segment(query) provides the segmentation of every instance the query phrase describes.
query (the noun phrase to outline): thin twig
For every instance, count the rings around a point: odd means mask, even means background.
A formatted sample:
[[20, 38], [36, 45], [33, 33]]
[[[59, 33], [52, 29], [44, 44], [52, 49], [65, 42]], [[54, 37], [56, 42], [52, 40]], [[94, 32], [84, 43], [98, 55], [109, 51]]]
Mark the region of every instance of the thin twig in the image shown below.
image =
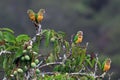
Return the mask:
[[106, 72], [102, 73], [101, 75], [97, 76], [94, 77], [96, 78], [104, 78], [104, 77], [106, 74]]
[[37, 33], [36, 35], [40, 35], [40, 34], [42, 31], [41, 24], [38, 24], [38, 28]]
[[0, 55], [5, 54], [3, 53], [7, 54], [11, 54], [12, 52], [4, 50], [1, 50], [0, 53]]
[[113, 71], [112, 73], [108, 74], [108, 80], [111, 80], [111, 76], [113, 75]]
[[[84, 73], [79, 72], [76, 72], [72, 73], [66, 73], [69, 75], [75, 75], [88, 76], [93, 76], [93, 74], [92, 73], [88, 73], [82, 72]], [[60, 73], [58, 72], [41, 72], [40, 75], [46, 74], [47, 75], [53, 75], [57, 73]]]
[[[94, 73], [83, 72], [79, 71], [80, 72], [68, 73], [66, 74], [71, 75], [76, 75], [87, 76], [91, 76], [95, 78], [95, 79], [98, 78], [103, 78], [106, 74], [106, 73], [105, 71], [102, 75], [98, 76], [94, 75]], [[49, 75], [53, 75], [57, 73], [61, 73], [59, 72], [41, 72], [40, 75], [46, 75], [44, 74]], [[109, 80], [110, 80], [110, 79], [109, 78]]]
[[85, 67], [82, 63], [82, 67], [79, 71], [79, 73], [83, 71], [85, 68]]
[[73, 36], [76, 34], [72, 34], [71, 37], [70, 43], [72, 44], [73, 40]]
[[91, 76], [93, 74], [86, 73], [77, 72], [73, 73], [67, 73], [70, 75], [81, 75], [84, 76], [82, 75], [87, 76]]
[[56, 65], [60, 64], [60, 65], [64, 63], [62, 62], [53, 62], [51, 63], [47, 63], [40, 66], [37, 68], [41, 68], [51, 65]]
[[3, 80], [7, 80], [8, 79], [4, 76]]
[[[42, 74], [46, 75], [44, 74], [49, 75], [54, 75], [56, 72], [41, 72], [40, 75], [44, 75]], [[57, 72], [57, 73], [58, 73], [59, 72]]]
[[89, 42], [87, 42], [85, 48], [87, 51], [88, 47]]
[[42, 61], [36, 66], [38, 67], [44, 62]]
[[98, 61], [98, 54], [96, 54], [96, 60], [95, 67], [94, 74], [96, 74], [98, 66], [97, 67]]

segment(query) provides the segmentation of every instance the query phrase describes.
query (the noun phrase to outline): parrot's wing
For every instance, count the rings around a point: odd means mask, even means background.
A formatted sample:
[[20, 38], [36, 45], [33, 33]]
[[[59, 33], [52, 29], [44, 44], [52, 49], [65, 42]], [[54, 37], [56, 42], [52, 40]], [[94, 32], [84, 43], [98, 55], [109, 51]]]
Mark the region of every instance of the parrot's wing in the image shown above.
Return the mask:
[[45, 9], [40, 9], [37, 14], [39, 15], [37, 16], [42, 15], [45, 13]]
[[75, 34], [73, 41], [76, 42], [78, 38], [77, 34], [76, 36]]
[[102, 64], [102, 71], [104, 68], [104, 66], [106, 62], [106, 59]]
[[41, 22], [43, 18], [43, 13], [44, 15], [45, 11], [44, 9], [40, 9], [37, 14], [36, 17], [37, 21], [35, 22], [40, 23]]
[[34, 11], [30, 9], [28, 10], [27, 11], [29, 17], [33, 22], [35, 19], [35, 13], [33, 12]]

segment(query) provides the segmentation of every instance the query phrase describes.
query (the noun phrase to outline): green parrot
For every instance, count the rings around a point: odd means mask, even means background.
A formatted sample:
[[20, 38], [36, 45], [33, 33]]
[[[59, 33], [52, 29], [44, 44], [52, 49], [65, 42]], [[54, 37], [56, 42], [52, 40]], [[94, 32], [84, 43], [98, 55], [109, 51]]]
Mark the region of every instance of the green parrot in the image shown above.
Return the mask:
[[39, 34], [41, 30], [41, 28], [40, 24], [44, 17], [43, 14], [44, 16], [45, 10], [43, 9], [41, 9], [37, 12], [39, 13], [36, 13], [32, 10], [31, 9], [27, 10], [27, 11], [29, 18], [34, 24], [36, 28], [37, 32], [37, 34]]
[[39, 13], [35, 13], [33, 10], [29, 9], [30, 10], [27, 10], [28, 15], [31, 21], [32, 21], [37, 24], [38, 24], [43, 20], [44, 16], [43, 16], [45, 12], [45, 10], [43, 9], [41, 9], [37, 12]]
[[112, 59], [108, 58], [103, 62], [102, 67], [102, 69], [105, 73], [106, 72], [110, 69], [111, 65], [111, 60]]
[[82, 42], [83, 38], [83, 31], [78, 31], [76, 35], [75, 35], [73, 40], [75, 44], [78, 44]]

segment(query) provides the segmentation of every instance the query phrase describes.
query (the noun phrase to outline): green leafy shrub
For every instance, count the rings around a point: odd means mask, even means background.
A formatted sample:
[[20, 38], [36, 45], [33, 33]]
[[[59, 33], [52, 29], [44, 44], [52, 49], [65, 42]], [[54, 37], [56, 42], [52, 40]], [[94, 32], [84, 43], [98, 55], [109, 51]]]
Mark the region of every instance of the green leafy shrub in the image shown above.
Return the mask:
[[[3, 63], [1, 64], [4, 70], [5, 74], [4, 79], [17, 80], [63, 80], [78, 80], [76, 79], [85, 80], [99, 80], [104, 77], [109, 69], [104, 71], [105, 65], [112, 63], [110, 59], [106, 59], [105, 61], [100, 61], [98, 58], [97, 54], [87, 54], [87, 51], [88, 43], [84, 44], [86, 45], [81, 45], [81, 43], [75, 44], [71, 37], [71, 42], [69, 42], [66, 40], [65, 39], [65, 33], [60, 31], [58, 32], [55, 31], [50, 29], [46, 29], [42, 30], [40, 24], [38, 24], [38, 27], [36, 35], [32, 38], [29, 36], [25, 34], [18, 35], [17, 37], [15, 36], [14, 35], [14, 31], [10, 29], [6, 28], [0, 28], [0, 50], [1, 50], [0, 54], [1, 60]], [[47, 48], [49, 48], [49, 52], [47, 52]], [[42, 49], [45, 49], [45, 51], [42, 51]], [[40, 28], [41, 30], [38, 29]]]

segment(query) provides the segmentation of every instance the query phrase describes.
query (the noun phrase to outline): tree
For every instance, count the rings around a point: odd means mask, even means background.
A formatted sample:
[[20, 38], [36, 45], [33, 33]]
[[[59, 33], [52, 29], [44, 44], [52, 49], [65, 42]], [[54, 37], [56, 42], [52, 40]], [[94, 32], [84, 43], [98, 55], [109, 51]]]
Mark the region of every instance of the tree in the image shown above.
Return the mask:
[[[86, 45], [80, 45], [82, 44], [78, 42], [74, 42], [73, 37], [74, 35], [71, 36], [71, 40], [69, 43], [66, 39], [65, 41], [65, 33], [61, 31], [59, 31], [57, 32], [51, 29], [42, 29], [40, 23], [36, 23], [36, 20], [33, 22], [37, 28], [36, 29], [36, 33], [34, 37], [32, 38], [25, 34], [18, 35], [16, 38], [14, 35], [14, 31], [8, 28], [0, 28], [0, 48], [1, 52], [0, 53], [0, 57], [3, 63], [2, 65], [5, 73], [4, 79], [23, 80], [43, 80], [41, 79], [47, 80], [51, 79], [60, 80], [73, 80], [77, 79], [86, 80], [100, 80], [102, 77], [103, 79], [109, 70], [110, 68], [111, 59], [107, 58], [103, 61], [99, 60], [98, 55], [95, 53], [91, 54], [87, 54], [90, 52], [87, 52], [88, 43], [84, 44]], [[42, 51], [42, 49], [45, 49], [45, 51]], [[37, 19], [39, 18], [34, 17]], [[48, 52], [47, 50], [48, 47]]]

